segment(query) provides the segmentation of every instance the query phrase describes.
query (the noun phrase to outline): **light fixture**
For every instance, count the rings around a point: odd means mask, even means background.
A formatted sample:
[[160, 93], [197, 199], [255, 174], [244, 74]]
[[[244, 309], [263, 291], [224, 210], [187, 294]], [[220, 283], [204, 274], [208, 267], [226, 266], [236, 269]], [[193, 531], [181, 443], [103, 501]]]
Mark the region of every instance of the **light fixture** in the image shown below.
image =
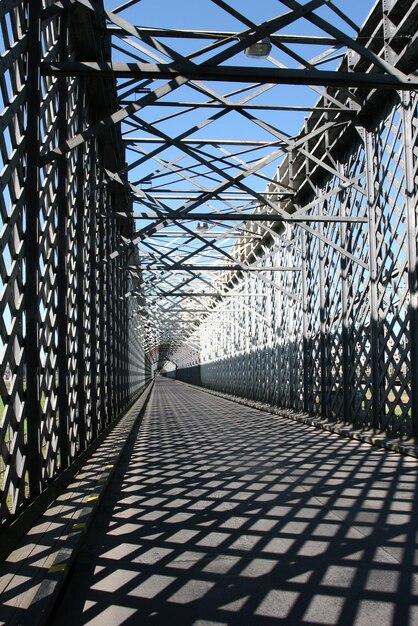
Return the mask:
[[269, 37], [264, 38], [245, 49], [245, 53], [247, 57], [254, 58], [262, 58], [266, 57], [270, 54], [272, 47]]

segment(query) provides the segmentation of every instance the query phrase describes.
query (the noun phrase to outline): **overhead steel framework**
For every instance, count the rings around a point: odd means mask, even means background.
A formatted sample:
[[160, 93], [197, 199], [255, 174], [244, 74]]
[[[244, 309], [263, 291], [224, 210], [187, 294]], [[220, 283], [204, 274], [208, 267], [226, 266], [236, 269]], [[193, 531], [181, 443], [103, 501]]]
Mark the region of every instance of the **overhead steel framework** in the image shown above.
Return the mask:
[[[0, 5], [2, 40], [0, 89], [1, 227], [1, 393], [0, 476], [2, 525], [6, 526], [41, 493], [124, 411], [160, 366], [180, 378], [222, 391], [404, 438], [418, 436], [417, 119], [418, 2], [414, 0], [379, 0], [360, 29], [341, 0], [271, 0], [257, 4], [218, 0], [170, 3], [162, 0], [64, 0], [4, 0]], [[272, 46], [267, 58], [252, 59], [245, 52], [266, 37]]]

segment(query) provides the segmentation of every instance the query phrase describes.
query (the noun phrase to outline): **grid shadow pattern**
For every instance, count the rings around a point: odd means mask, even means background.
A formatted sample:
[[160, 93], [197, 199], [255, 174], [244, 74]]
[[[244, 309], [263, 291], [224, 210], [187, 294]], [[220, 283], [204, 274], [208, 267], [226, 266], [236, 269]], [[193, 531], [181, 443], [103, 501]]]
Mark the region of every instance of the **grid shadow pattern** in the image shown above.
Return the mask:
[[289, 624], [367, 626], [412, 625], [417, 621], [416, 501], [417, 471], [415, 460], [335, 436], [218, 398], [169, 379], [158, 379], [140, 429], [117, 472], [77, 562], [52, 624], [178, 624], [184, 626], [208, 626]]

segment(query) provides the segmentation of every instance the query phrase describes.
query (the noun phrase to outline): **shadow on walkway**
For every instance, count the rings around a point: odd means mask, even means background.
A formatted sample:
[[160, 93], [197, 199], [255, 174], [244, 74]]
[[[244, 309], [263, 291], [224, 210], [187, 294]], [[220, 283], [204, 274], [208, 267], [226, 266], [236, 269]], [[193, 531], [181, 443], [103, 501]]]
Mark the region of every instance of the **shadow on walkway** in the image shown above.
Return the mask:
[[418, 625], [417, 484], [418, 467], [415, 459], [404, 457], [236, 404], [168, 379], [159, 379], [140, 428], [128, 446], [80, 554], [52, 623], [57, 625], [100, 624], [125, 624], [177, 626], [270, 625], [282, 623], [287, 625], [408, 626]]

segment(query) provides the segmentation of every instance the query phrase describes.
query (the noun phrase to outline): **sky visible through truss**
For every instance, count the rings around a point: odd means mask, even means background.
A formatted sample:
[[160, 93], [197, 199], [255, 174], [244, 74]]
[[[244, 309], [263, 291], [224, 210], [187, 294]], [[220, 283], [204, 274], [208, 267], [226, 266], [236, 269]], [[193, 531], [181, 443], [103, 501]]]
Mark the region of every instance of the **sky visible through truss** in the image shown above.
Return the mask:
[[[245, 25], [212, 4], [211, 0], [179, 0], [175, 2], [157, 2], [153, 0], [143, 0], [121, 12], [122, 17], [135, 25], [171, 29], [236, 31], [245, 30]], [[313, 106], [318, 99], [318, 93], [306, 87], [289, 85], [283, 85], [280, 89], [276, 88], [257, 98], [257, 104], [277, 104], [282, 95], [283, 103], [289, 104]], [[276, 0], [263, 0], [256, 2], [250, 0], [227, 2], [257, 24], [285, 10]], [[242, 117], [232, 112], [223, 119], [217, 122], [217, 129], [231, 139], [256, 138], [265, 139], [269, 137], [253, 125], [246, 125]], [[332, 4], [342, 11], [360, 28], [374, 4], [373, 0], [336, 0]], [[306, 21], [300, 19], [283, 29], [283, 33], [297, 35], [324, 35], [323, 31]], [[285, 122], [284, 129], [291, 135], [297, 134], [300, 130], [307, 114], [287, 112], [282, 116]], [[185, 55], [201, 47], [201, 43], [195, 40], [174, 39], [169, 41], [170, 46]], [[231, 59], [236, 65], [252, 65], [256, 67], [273, 66], [271, 61], [264, 59], [249, 59], [242, 53]], [[332, 14], [332, 23], [354, 37], [356, 32], [334, 14]], [[181, 128], [181, 121], [177, 118], [174, 123], [169, 121], [161, 126], [166, 130], [172, 132]], [[111, 11], [123, 5], [121, 0], [105, 0], [105, 7]], [[212, 137], [213, 132], [211, 127], [199, 131], [199, 138]], [[326, 19], [330, 18], [330, 10], [325, 7], [314, 12]], [[341, 59], [337, 59], [321, 67], [321, 69], [335, 69]], [[262, 118], [277, 124], [277, 113], [273, 112]], [[126, 57], [115, 49], [113, 55], [114, 61], [122, 60]], [[188, 120], [199, 121], [203, 114], [199, 111], [193, 116], [187, 115]], [[293, 46], [302, 56], [306, 56], [306, 46]], [[272, 57], [281, 60], [277, 50], [272, 50]], [[312, 57], [320, 47], [312, 46], [311, 51]], [[274, 173], [276, 166], [274, 162], [270, 167], [270, 174]], [[157, 117], [149, 112], [149, 121]], [[289, 59], [282, 56], [283, 62], [288, 63]], [[214, 89], [219, 86], [214, 82]], [[204, 55], [199, 61], [205, 59]]]
[[[240, 167], [250, 167], [261, 159], [267, 159], [262, 169], [245, 178], [247, 188], [263, 194], [286, 153], [277, 150], [269, 127], [277, 129], [290, 140], [297, 136], [310, 112], [269, 110], [268, 106], [313, 107], [325, 88], [284, 84], [258, 89], [256, 84], [197, 81], [190, 81], [159, 99], [160, 107], [152, 106], [143, 107], [137, 116], [127, 118], [120, 127], [126, 141], [129, 182], [134, 186], [134, 212], [142, 211], [156, 201], [160, 210], [183, 211], [198, 195], [223, 183], [219, 168], [232, 176], [239, 175]], [[182, 317], [178, 312], [181, 308], [200, 310], [210, 305], [210, 300], [185, 298], [184, 293], [207, 291], [216, 273], [191, 271], [156, 271], [164, 269], [161, 264], [191, 263], [201, 266], [231, 262], [228, 256], [239, 239], [249, 235], [238, 223], [211, 223], [205, 237], [199, 231], [200, 222], [171, 223], [150, 237], [134, 237], [143, 268], [148, 265], [149, 271], [141, 272], [149, 305], [141, 315], [144, 326], [153, 327], [154, 339], [148, 339], [149, 346], [155, 348], [166, 341], [178, 341], [184, 333], [183, 325], [178, 326], [171, 320]], [[275, 0], [213, 2], [209, 0], [180, 0], [176, 2], [145, 0], [133, 3], [120, 0], [106, 0], [105, 8], [132, 26], [187, 31], [215, 31], [238, 33], [288, 12], [288, 6]], [[176, 59], [172, 52], [183, 57], [194, 54], [193, 61], [199, 64], [213, 57], [219, 49], [211, 49], [214, 39], [155, 36], [154, 43], [119, 31], [113, 21], [113, 62], [171, 63]], [[242, 51], [219, 64], [260, 68], [277, 67], [301, 68], [305, 60], [315, 59], [314, 66], [321, 70], [336, 70], [347, 48], [329, 45], [330, 53], [323, 44], [292, 43], [287, 50], [275, 45], [268, 59], [250, 59]], [[356, 0], [349, 3], [338, 0], [332, 3], [337, 12], [326, 6], [315, 9], [316, 14], [354, 38], [373, 6], [373, 2]], [[239, 186], [232, 184], [225, 190], [223, 203], [217, 195], [196, 207], [198, 213], [234, 211], [251, 212], [260, 206], [260, 199], [250, 197]], [[160, 88], [166, 80], [133, 81], [128, 78], [117, 80], [121, 105], [140, 101], [146, 92]], [[210, 117], [219, 113], [219, 108], [174, 106], [176, 101], [218, 105], [226, 96], [230, 102], [248, 104], [268, 108], [252, 112], [262, 124], [257, 123], [237, 110], [230, 110], [212, 121]], [[298, 19], [274, 33], [293, 36], [329, 37], [327, 32], [305, 19]], [[183, 137], [192, 143], [183, 154], [177, 145], [171, 145], [164, 138]], [[138, 233], [158, 222], [142, 218], [134, 225]], [[162, 338], [157, 326], [164, 327], [166, 320], [171, 338]], [[239, 142], [267, 142], [265, 146], [240, 146]], [[197, 317], [185, 313], [184, 322], [190, 325]], [[214, 142], [219, 139], [232, 141], [230, 145]], [[203, 145], [197, 144], [199, 140], [214, 141]], [[205, 245], [206, 235], [211, 236], [210, 245]], [[269, 161], [269, 155], [276, 150], [277, 156]], [[233, 37], [226, 46], [240, 40]], [[198, 234], [193, 240], [187, 236], [193, 233]], [[141, 191], [147, 194], [146, 202], [141, 196]], [[180, 293], [178, 297], [170, 295], [172, 291]], [[169, 100], [172, 107], [162, 105]], [[199, 54], [208, 45], [209, 51]]]

